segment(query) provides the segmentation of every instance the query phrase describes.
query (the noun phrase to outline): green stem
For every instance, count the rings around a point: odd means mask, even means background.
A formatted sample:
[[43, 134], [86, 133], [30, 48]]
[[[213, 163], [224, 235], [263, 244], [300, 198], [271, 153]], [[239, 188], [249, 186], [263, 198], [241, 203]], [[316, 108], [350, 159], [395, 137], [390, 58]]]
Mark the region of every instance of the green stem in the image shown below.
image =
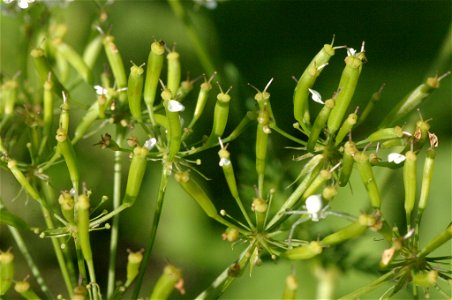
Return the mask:
[[[73, 287], [68, 270], [61, 247], [60, 243], [56, 237], [51, 237], [52, 246], [53, 246], [56, 257], [67, 289], [69, 297], [70, 298], [72, 297]], [[43, 215], [47, 228], [51, 230], [55, 228], [53, 221], [49, 212], [44, 206], [41, 206], [42, 211]]]
[[283, 130], [279, 128], [276, 124], [270, 124], [270, 128], [276, 131], [276, 132], [290, 140], [291, 140], [299, 144], [306, 146], [307, 144], [307, 142], [299, 139], [289, 134]]
[[164, 198], [168, 181], [167, 173], [163, 170], [162, 170], [159, 187], [156, 205], [153, 218], [150, 235], [148, 239], [148, 245], [143, 257], [143, 260], [140, 266], [140, 270], [137, 278], [136, 285], [133, 296], [133, 299], [137, 299], [141, 288], [145, 273], [156, 236], [157, 231], [162, 210]]
[[[113, 295], [114, 291], [115, 283], [115, 270], [116, 264], [117, 250], [119, 227], [119, 214], [113, 217], [111, 230], [110, 243], [110, 250], [109, 265], [108, 274], [107, 295], [107, 299], [111, 299]], [[121, 183], [122, 179], [121, 172], [121, 151], [114, 151], [114, 172], [113, 195], [113, 210], [117, 209], [120, 205], [121, 201]], [[117, 145], [121, 145], [123, 138], [122, 132], [118, 134], [116, 141]]]
[[[184, 9], [180, 1], [178, 0], [168, 0], [168, 2], [176, 16], [184, 22], [188, 38], [189, 38], [196, 53], [204, 69], [207, 74], [211, 74], [215, 71], [215, 67], [195, 29], [194, 25], [191, 19]], [[221, 81], [220, 79], [217, 80]]]
[[360, 296], [368, 293], [377, 288], [383, 284], [390, 279], [390, 277], [394, 275], [395, 271], [393, 270], [387, 273], [386, 273], [367, 285], [356, 290], [340, 298], [341, 299], [355, 299], [360, 298]]
[[34, 262], [22, 237], [19, 231], [15, 228], [11, 226], [8, 226], [10, 232], [18, 247], [26, 261], [41, 290], [45, 294], [47, 299], [54, 299], [54, 296], [50, 292], [41, 274], [39, 269]]

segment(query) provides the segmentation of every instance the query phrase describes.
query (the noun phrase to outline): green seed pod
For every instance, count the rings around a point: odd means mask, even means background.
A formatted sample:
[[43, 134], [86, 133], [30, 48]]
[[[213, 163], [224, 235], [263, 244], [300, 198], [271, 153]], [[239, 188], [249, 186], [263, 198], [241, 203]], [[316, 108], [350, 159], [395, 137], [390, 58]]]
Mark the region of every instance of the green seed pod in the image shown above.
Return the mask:
[[68, 191], [62, 191], [58, 199], [58, 201], [60, 205], [61, 211], [63, 215], [68, 222], [72, 224], [75, 224], [74, 219], [74, 200], [73, 198]]
[[189, 172], [180, 171], [175, 174], [175, 179], [188, 194], [193, 198], [209, 217], [216, 219], [218, 216], [217, 211], [210, 198], [203, 189], [197, 182], [190, 178]]
[[180, 86], [177, 92], [177, 95], [180, 100], [184, 99], [193, 89], [193, 85], [194, 81], [188, 78], [180, 83]]
[[22, 187], [31, 197], [32, 198], [40, 203], [43, 207], [44, 207], [48, 206], [42, 200], [39, 194], [26, 178], [24, 174], [21, 172], [17, 166], [17, 162], [14, 160], [9, 160], [7, 164], [8, 167], [16, 179]]
[[90, 201], [89, 197], [85, 194], [78, 195], [78, 202], [76, 203], [77, 217], [77, 232], [78, 238], [84, 259], [88, 263], [93, 261], [91, 246], [89, 236], [89, 215]]
[[116, 86], [118, 90], [120, 90], [119, 94], [119, 98], [122, 103], [125, 103], [127, 100], [127, 93], [124, 91], [127, 86], [127, 79], [123, 62], [121, 55], [114, 41], [114, 37], [109, 35], [108, 35], [103, 38], [104, 49], [111, 69], [116, 82]]
[[373, 133], [368, 136], [363, 143], [375, 142], [379, 142], [394, 139], [400, 139], [404, 135], [402, 127], [396, 126], [391, 128], [386, 128], [380, 129]]
[[130, 251], [128, 256], [127, 271], [127, 277], [126, 281], [124, 285], [125, 287], [129, 287], [135, 279], [139, 272], [139, 268], [141, 263], [143, 259], [143, 256], [142, 251], [134, 252]]
[[313, 241], [308, 244], [293, 249], [289, 249], [289, 250], [285, 252], [284, 256], [291, 260], [305, 260], [310, 259], [322, 253], [323, 249], [322, 244], [317, 241]]
[[414, 285], [419, 286], [425, 288], [430, 288], [436, 285], [439, 277], [438, 271], [434, 270], [429, 270], [431, 271], [422, 271], [414, 273], [412, 280]]
[[427, 150], [427, 155], [424, 164], [422, 182], [420, 195], [419, 202], [418, 206], [420, 211], [422, 211], [426, 208], [428, 201], [428, 195], [430, 190], [430, 186], [433, 175], [434, 166], [436, 154], [435, 150], [433, 148], [429, 148], [431, 149]]
[[385, 85], [386, 84], [382, 84], [378, 91], [374, 93], [364, 109], [360, 116], [358, 120], [358, 125], [362, 124], [364, 120], [366, 120], [369, 114], [373, 109], [373, 108], [378, 101], [380, 100], [381, 96], [381, 94]]
[[141, 122], [142, 118], [141, 113], [141, 98], [143, 90], [143, 75], [144, 69], [140, 66], [133, 65], [130, 69], [130, 73], [128, 81], [128, 87], [127, 91], [129, 106], [130, 111], [132, 115], [137, 121]]
[[330, 113], [334, 106], [334, 100], [330, 99], [326, 100], [324, 105], [317, 116], [311, 129], [311, 131], [308, 139], [307, 148], [308, 151], [311, 152], [315, 150], [315, 146], [321, 133], [324, 128], [327, 121]]
[[334, 186], [327, 186], [323, 189], [322, 194], [322, 198], [326, 200], [327, 201], [331, 201], [337, 194], [337, 188]]
[[19, 281], [15, 282], [14, 290], [17, 292], [23, 297], [28, 300], [37, 300], [41, 299], [41, 298], [37, 296], [37, 295], [34, 291], [30, 289], [30, 285], [29, 282], [24, 280], [25, 281]]
[[366, 231], [367, 227], [367, 225], [362, 223], [360, 220], [357, 221], [341, 229], [340, 230], [325, 237], [319, 242], [323, 246], [329, 246], [341, 243], [347, 240], [357, 237], [361, 235]]
[[217, 99], [214, 110], [213, 125], [212, 130], [207, 143], [210, 144], [218, 140], [218, 138], [222, 136], [226, 127], [228, 119], [229, 111], [229, 106], [231, 98], [229, 94], [228, 94], [231, 88], [224, 93], [220, 86], [220, 92], [217, 96]]
[[54, 100], [53, 89], [53, 80], [49, 79], [45, 81], [44, 86], [43, 109], [43, 116], [44, 126], [43, 133], [44, 137], [49, 137], [52, 129], [53, 121]]
[[184, 107], [179, 101], [171, 99], [171, 92], [169, 89], [165, 89], [161, 94], [161, 96], [164, 101], [164, 105], [167, 121], [168, 119], [168, 134], [169, 138], [168, 149], [168, 155], [169, 161], [172, 161], [175, 156], [179, 152], [182, 141], [182, 129], [181, 122], [179, 114], [180, 111], [184, 110]]
[[14, 109], [17, 98], [18, 89], [19, 85], [17, 81], [15, 80], [7, 80], [2, 86], [2, 101], [0, 104], [1, 108], [2, 106], [2, 110], [0, 113], [1, 116], [3, 114], [6, 118], [14, 113]]
[[438, 76], [432, 77], [427, 78], [426, 82], [422, 84], [417, 87], [401, 100], [390, 112], [382, 122], [380, 126], [381, 127], [391, 126], [393, 124], [398, 120], [402, 118], [412, 111], [422, 103], [435, 89], [439, 88], [441, 79], [442, 79], [451, 73], [449, 71], [443, 75], [439, 77]]
[[237, 241], [239, 237], [240, 233], [238, 229], [233, 227], [228, 227], [224, 233], [222, 235], [222, 239], [226, 241], [231, 242], [231, 243]]
[[354, 161], [354, 156], [358, 151], [355, 144], [351, 141], [347, 141], [344, 146], [344, 151], [343, 155], [342, 164], [339, 180], [339, 184], [341, 187], [345, 186], [348, 182], [351, 174], [352, 172]]
[[326, 170], [321, 170], [319, 174], [312, 182], [303, 194], [302, 199], [304, 201], [310, 196], [315, 194], [319, 188], [325, 184], [326, 182], [332, 178], [332, 175], [330, 171]]
[[51, 78], [54, 84], [55, 91], [57, 95], [61, 96], [63, 91], [66, 92], [63, 86], [57, 78], [52, 70], [45, 54], [44, 50], [40, 48], [35, 48], [30, 52], [34, 62], [35, 68], [42, 83]]
[[167, 78], [167, 87], [171, 92], [172, 98], [176, 97], [177, 90], [178, 91], [181, 79], [181, 69], [179, 57], [179, 53], [174, 51], [171, 51], [167, 56], [168, 69]]
[[298, 287], [298, 283], [297, 278], [293, 275], [292, 274], [287, 276], [285, 282], [285, 286], [283, 294], [281, 298], [281, 299], [285, 300], [296, 299], [296, 294]]
[[80, 55], [70, 46], [62, 41], [62, 40], [58, 38], [53, 41], [55, 47], [57, 51], [77, 72], [83, 79], [86, 82], [91, 85], [93, 81], [93, 78], [91, 70], [87, 65]]
[[409, 150], [405, 155], [406, 158], [403, 169], [403, 177], [405, 193], [405, 204], [404, 204], [406, 215], [406, 221], [409, 227], [411, 222], [411, 214], [414, 207], [416, 196], [416, 158], [417, 158], [415, 153]]
[[328, 120], [328, 129], [330, 134], [335, 134], [342, 122], [343, 118], [352, 98], [355, 91], [360, 74], [362, 66], [362, 60], [356, 56], [351, 55], [345, 58], [346, 65], [343, 71], [339, 85], [337, 90], [339, 91], [338, 96], [337, 94], [335, 105], [330, 114]]
[[161, 300], [167, 299], [177, 283], [183, 280], [181, 271], [173, 265], [168, 265], [164, 267], [164, 272], [158, 280], [149, 298], [150, 299], [163, 299]]
[[337, 134], [335, 140], [335, 146], [337, 146], [342, 142], [346, 135], [348, 135], [356, 123], [358, 118], [357, 114], [355, 113], [351, 113], [353, 114], [349, 114], [349, 115], [345, 121], [344, 121]]
[[[88, 110], [85, 114], [82, 119], [78, 124], [76, 128], [74, 133], [74, 137], [71, 144], [75, 144], [84, 137], [85, 134], [97, 118], [99, 117], [100, 113], [99, 109], [100, 105], [99, 101], [96, 101], [90, 106]], [[98, 99], [105, 96], [100, 95]]]
[[222, 168], [230, 191], [232, 196], [237, 199], [239, 196], [236, 180], [234, 171], [233, 166], [230, 160], [230, 154], [228, 150], [224, 147], [222, 147], [218, 153], [218, 154], [220, 158], [220, 165]]
[[254, 211], [256, 215], [256, 227], [259, 232], [263, 229], [265, 223], [265, 219], [267, 214], [268, 204], [265, 200], [259, 197], [255, 198], [254, 199], [251, 206], [252, 211]]
[[151, 122], [153, 122], [153, 107], [157, 93], [157, 89], [164, 58], [163, 55], [165, 51], [165, 44], [162, 40], [158, 42], [153, 42], [151, 46], [151, 50], [148, 57], [146, 73], [146, 77], [144, 87], [144, 100], [151, 118]]
[[381, 199], [378, 187], [376, 183], [374, 175], [369, 160], [368, 156], [362, 152], [355, 153], [354, 159], [358, 167], [359, 172], [364, 185], [368, 193], [372, 207], [377, 209], [380, 208], [381, 203]]
[[101, 51], [102, 47], [102, 36], [99, 35], [90, 41], [86, 47], [83, 54], [83, 60], [88, 67], [89, 69], [93, 69], [94, 66]]
[[131, 162], [128, 175], [125, 195], [122, 203], [131, 206], [133, 205], [138, 195], [146, 169], [147, 161], [146, 157], [149, 151], [147, 148], [138, 146], [134, 148], [132, 161]]
[[308, 102], [309, 94], [309, 89], [312, 88], [317, 78], [327, 64], [331, 57], [335, 55], [335, 50], [332, 45], [333, 43], [329, 44], [325, 44], [312, 60], [299, 79], [296, 86], [294, 93], [294, 117], [302, 127], [309, 125], [310, 121], [309, 108], [309, 100]]
[[256, 170], [259, 177], [263, 178], [265, 171], [266, 160], [268, 147], [268, 140], [270, 132], [269, 123], [269, 115], [266, 109], [259, 112], [258, 119], [258, 123], [256, 137], [256, 143], [255, 147], [256, 157]]
[[0, 251], [0, 296], [2, 296], [8, 291], [11, 286], [13, 282], [15, 270], [14, 263], [14, 257], [13, 253], [9, 250], [5, 252]]
[[426, 256], [433, 251], [448, 241], [452, 238], [452, 224], [448, 224], [450, 225], [442, 232], [434, 238], [428, 242], [426, 246], [420, 251], [417, 257], [422, 258]]
[[215, 73], [208, 79], [210, 80], [205, 80], [200, 86], [200, 90], [198, 96], [195, 109], [194, 112], [193, 117], [188, 127], [188, 128], [192, 128], [202, 114], [206, 105], [208, 96], [209, 93], [212, 88], [211, 81], [214, 77], [217, 74]]

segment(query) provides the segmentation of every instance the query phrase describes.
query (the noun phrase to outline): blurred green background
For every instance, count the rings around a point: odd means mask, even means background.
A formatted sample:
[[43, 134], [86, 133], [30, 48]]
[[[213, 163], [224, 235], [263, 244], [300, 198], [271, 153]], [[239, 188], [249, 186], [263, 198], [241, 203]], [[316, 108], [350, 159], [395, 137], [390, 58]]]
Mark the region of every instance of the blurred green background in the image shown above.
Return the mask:
[[[451, 1], [220, 1], [216, 9], [209, 10], [190, 1], [183, 1], [184, 7], [188, 10], [198, 32], [207, 47], [224, 82], [223, 87], [233, 83], [234, 115], [228, 128], [233, 128], [251, 105], [254, 92], [247, 84], [252, 84], [262, 89], [271, 77], [275, 79], [269, 90], [273, 107], [279, 126], [295, 134], [292, 128], [292, 95], [295, 84], [291, 77], [299, 77], [316, 52], [336, 34], [335, 44], [358, 48], [365, 40], [368, 63], [364, 66], [353, 104], [363, 106], [382, 83], [386, 84], [379, 107], [366, 123], [369, 130], [378, 124], [386, 112], [406, 94], [426, 78], [451, 69], [450, 51], [451, 43]], [[183, 298], [194, 298], [225, 268], [236, 259], [241, 249], [239, 244], [233, 249], [220, 238], [223, 228], [210, 221], [175, 183], [170, 182], [154, 252], [146, 281], [147, 293], [167, 260], [183, 269], [187, 292]], [[189, 40], [182, 22], [176, 18], [166, 1], [116, 1], [106, 8], [111, 29], [127, 67], [131, 66], [129, 60], [139, 65], [146, 61], [151, 41], [163, 39], [170, 48], [174, 43], [181, 54], [183, 73], [189, 72], [193, 79], [204, 72]], [[442, 230], [451, 220], [451, 81], [449, 76], [421, 108], [424, 119], [431, 119], [431, 130], [438, 135], [440, 144], [429, 206], [425, 214], [422, 233], [425, 242]], [[271, 299], [280, 297], [286, 276], [296, 267], [300, 285], [298, 296], [311, 299], [315, 294], [315, 278], [308, 272], [313, 266], [309, 263], [289, 263], [279, 259], [257, 268], [251, 277], [246, 273], [226, 292], [225, 298]], [[154, 200], [156, 195], [159, 163], [150, 165], [138, 204], [121, 215], [121, 243], [119, 247], [118, 279], [124, 279], [127, 249], [137, 250], [143, 247], [150, 228]], [[111, 195], [113, 153], [94, 148], [97, 137], [79, 143], [77, 150], [83, 164], [82, 175], [96, 196]], [[67, 42], [81, 52], [92, 32], [91, 23], [99, 11], [93, 1], [75, 1], [66, 5], [52, 7], [60, 21], [68, 24]], [[2, 75], [9, 78], [17, 72], [24, 43], [20, 25], [23, 21], [23, 14], [1, 14], [1, 50], [0, 63]], [[292, 156], [301, 153], [284, 148], [293, 144], [274, 135], [270, 150], [273, 155], [269, 182], [279, 188], [286, 187], [302, 164], [292, 162]], [[233, 204], [218, 166], [217, 149], [205, 154], [200, 170], [211, 179], [206, 185], [218, 206], [232, 209]], [[38, 207], [21, 195], [11, 203], [20, 188], [5, 170], [1, 170], [1, 194], [9, 209], [28, 219], [40, 214]], [[249, 129], [242, 138], [229, 146], [235, 160], [246, 190], [253, 190], [254, 168], [247, 168], [247, 162], [253, 158], [254, 144], [250, 143], [255, 129]], [[383, 188], [384, 210], [389, 221], [399, 224], [403, 198], [401, 173], [396, 171]], [[353, 178], [352, 189], [344, 188], [333, 205], [334, 209], [357, 213], [366, 208], [366, 194], [358, 178]], [[46, 277], [53, 290], [63, 292], [48, 241], [30, 237], [39, 266], [48, 270]], [[339, 50], [315, 86], [326, 98], [336, 89], [343, 66], [344, 53]], [[351, 260], [363, 256], [376, 261], [385, 245], [370, 238], [350, 244], [346, 251], [353, 252]], [[340, 274], [336, 297], [373, 280], [375, 275], [352, 271]], [[108, 231], [95, 233], [95, 258], [99, 274], [107, 269]], [[81, 105], [94, 101], [94, 92], [90, 87], [80, 86], [73, 96]], [[50, 171], [57, 176], [53, 184], [62, 189], [68, 187], [68, 178], [59, 176], [65, 167], [61, 164]], [[13, 243], [2, 225], [0, 249], [5, 250]], [[438, 255], [449, 255], [451, 251], [450, 243], [438, 250]], [[444, 59], [437, 60], [445, 44], [449, 50]], [[212, 121], [204, 114], [203, 124], [208, 129]], [[333, 228], [341, 223], [329, 219], [326, 223]], [[385, 289], [379, 289], [368, 297], [381, 296]], [[101, 57], [97, 73], [101, 72], [105, 59]], [[19, 272], [25, 275], [30, 272], [23, 265]], [[381, 183], [385, 175], [380, 172], [377, 176]], [[99, 275], [101, 284], [106, 277]], [[398, 296], [410, 298], [407, 293]]]

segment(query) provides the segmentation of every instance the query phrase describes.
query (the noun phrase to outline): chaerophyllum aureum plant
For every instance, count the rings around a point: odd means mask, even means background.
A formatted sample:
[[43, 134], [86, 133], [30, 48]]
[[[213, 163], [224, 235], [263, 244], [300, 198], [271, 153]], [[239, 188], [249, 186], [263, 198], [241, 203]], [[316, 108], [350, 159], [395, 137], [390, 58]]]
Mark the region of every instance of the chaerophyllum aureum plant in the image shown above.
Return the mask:
[[[205, 300], [218, 297], [245, 273], [259, 272], [258, 266], [267, 261], [289, 260], [295, 265], [301, 261], [314, 261], [324, 272], [332, 264], [340, 265], [346, 244], [372, 233], [386, 249], [380, 253], [380, 259], [369, 264], [377, 279], [341, 297], [345, 299], [359, 298], [384, 285], [388, 287], [382, 297], [395, 297], [403, 289], [408, 289], [414, 298], [427, 296], [432, 289], [445, 298], [451, 297], [443, 286], [450, 286], [450, 256], [437, 257], [431, 253], [452, 238], [452, 224], [441, 224], [435, 237], [420, 244], [420, 229], [423, 212], [428, 209], [429, 193], [439, 141], [429, 123], [417, 109], [449, 73], [429, 77], [400, 100], [378, 126], [366, 126], [367, 117], [376, 111], [384, 86], [374, 93], [364, 108], [353, 107], [351, 103], [362, 70], [367, 64], [365, 42], [357, 49], [336, 45], [334, 40], [322, 47], [296, 81], [292, 99], [294, 128], [284, 129], [278, 126], [278, 115], [273, 114], [270, 90], [277, 82], [272, 79], [262, 88], [241, 82], [248, 94], [255, 89], [254, 108], [241, 114], [241, 121], [231, 125], [231, 102], [238, 101], [231, 89], [242, 88], [227, 85], [227, 75], [213, 70], [210, 58], [194, 30], [190, 19], [178, 1], [170, 1], [175, 14], [183, 20], [207, 74], [183, 80], [183, 73], [191, 68], [183, 65], [177, 47], [157, 39], [151, 42], [148, 61], [128, 64], [111, 33], [106, 6], [101, 6], [88, 42], [81, 53], [66, 41], [68, 27], [57, 16], [56, 7], [22, 0], [2, 2], [2, 13], [14, 14], [24, 19], [26, 52], [16, 74], [2, 74], [0, 112], [0, 147], [2, 176], [14, 178], [20, 186], [18, 193], [26, 194], [27, 205], [41, 209], [43, 224], [22, 218], [8, 209], [14, 202], [2, 195], [0, 213], [2, 227], [8, 228], [14, 242], [0, 251], [0, 295], [6, 297], [21, 296], [26, 299], [109, 299], [134, 298], [167, 299], [174, 293], [184, 293], [184, 270], [169, 263], [161, 270], [152, 270], [160, 276], [152, 286], [143, 281], [150, 260], [169, 181], [174, 179], [207, 216], [225, 228], [218, 236], [242, 251], [196, 298]], [[118, 254], [119, 220], [123, 212], [134, 207], [146, 180], [155, 181], [158, 187], [157, 195], [147, 195], [155, 204], [150, 235], [142, 240], [142, 248]], [[89, 151], [113, 152], [112, 178], [104, 178], [103, 185], [111, 187], [110, 194], [97, 197], [96, 189], [79, 169], [80, 142], [93, 134], [102, 135]], [[403, 176], [404, 227], [386, 221], [382, 185], [374, 174], [378, 168]], [[281, 191], [273, 183], [274, 166], [269, 164], [274, 153], [269, 146], [273, 135], [278, 135], [295, 147], [297, 178], [286, 177], [292, 183]], [[224, 174], [224, 182], [230, 193], [226, 198], [235, 203], [238, 209], [230, 213], [209, 195], [205, 185], [213, 184], [198, 169], [205, 152], [213, 149], [218, 152], [218, 165], [214, 171]], [[47, 280], [28, 248], [34, 239], [45, 239], [51, 244], [65, 290], [57, 295], [46, 284]], [[339, 190], [353, 187], [349, 181], [354, 172], [358, 175], [367, 195], [359, 201], [368, 202], [367, 209], [358, 214], [332, 209]], [[254, 135], [251, 184], [239, 172], [237, 156], [228, 149], [229, 144], [250, 143], [244, 134]], [[326, 72], [329, 61], [338, 57], [345, 62], [337, 87], [326, 96], [315, 90], [315, 84], [321, 74]], [[93, 242], [98, 230], [109, 231], [110, 247], [102, 251], [109, 256], [108, 272], [99, 273], [95, 266], [99, 254], [93, 250]], [[303, 283], [295, 272], [289, 272], [287, 278], [281, 278], [281, 299], [295, 299], [298, 288], [303, 290]], [[329, 218], [341, 218], [347, 225], [331, 230], [319, 230], [316, 226]], [[61, 167], [69, 185], [61, 189], [56, 188], [51, 170]], [[90, 89], [90, 106], [80, 105], [75, 92], [81, 85]], [[118, 255], [127, 255], [126, 278], [117, 278], [116, 272]], [[17, 260], [26, 261], [28, 272], [14, 271]], [[159, 177], [144, 177], [149, 168], [158, 169]], [[332, 292], [325, 289], [317, 298], [332, 298]], [[214, 102], [213, 111], [205, 110], [207, 102]], [[211, 121], [209, 128], [199, 122], [202, 118]], [[198, 5], [212, 5], [213, 1], [198, 1]], [[74, 123], [74, 111], [83, 112]], [[416, 117], [403, 121], [413, 111]], [[96, 67], [100, 64], [105, 67], [100, 73]]]

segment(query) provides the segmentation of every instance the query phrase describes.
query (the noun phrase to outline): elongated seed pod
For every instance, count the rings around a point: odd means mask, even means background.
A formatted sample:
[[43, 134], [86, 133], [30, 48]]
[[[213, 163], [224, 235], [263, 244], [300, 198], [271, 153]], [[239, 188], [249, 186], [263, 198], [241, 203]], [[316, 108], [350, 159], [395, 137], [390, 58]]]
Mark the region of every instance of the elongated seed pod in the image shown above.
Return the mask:
[[99, 35], [90, 41], [87, 45], [84, 51], [83, 56], [83, 60], [88, 67], [89, 69], [93, 69], [94, 66], [101, 51], [102, 47], [102, 36]]
[[372, 207], [378, 209], [381, 204], [381, 198], [378, 187], [376, 183], [374, 175], [369, 160], [368, 156], [362, 152], [355, 153], [354, 159], [357, 165], [361, 178], [366, 189], [368, 193]]
[[200, 90], [197, 99], [196, 106], [194, 112], [193, 117], [188, 127], [188, 128], [192, 128], [202, 114], [206, 105], [208, 96], [209, 93], [212, 88], [211, 81], [215, 74], [215, 72], [210, 78], [209, 80], [205, 80], [200, 86]]
[[2, 108], [2, 111], [0, 111], [0, 117], [2, 114], [6, 117], [13, 115], [16, 102], [19, 84], [16, 80], [7, 80], [2, 86], [2, 103], [0, 103], [0, 107]]
[[285, 300], [296, 299], [296, 294], [298, 287], [298, 282], [296, 276], [291, 274], [286, 277], [285, 283], [285, 287], [281, 299]]
[[367, 228], [367, 224], [366, 224], [360, 220], [350, 224], [336, 232], [333, 233], [323, 238], [319, 243], [323, 246], [329, 246], [338, 244], [343, 242], [344, 241], [357, 237], [361, 235], [365, 232]]
[[30, 286], [29, 282], [24, 280], [25, 281], [18, 281], [16, 282], [14, 287], [15, 291], [21, 295], [23, 297], [28, 300], [38, 300], [42, 299], [30, 288]]
[[149, 152], [147, 148], [138, 146], [134, 148], [132, 160], [129, 169], [127, 180], [125, 196], [124, 195], [123, 204], [131, 206], [133, 205], [139, 193], [142, 182], [146, 169], [147, 161], [146, 157]]
[[90, 202], [89, 198], [86, 194], [82, 194], [78, 196], [78, 201], [76, 205], [77, 213], [77, 234], [84, 259], [88, 262], [92, 262], [93, 260], [91, 245], [89, 237], [89, 214]]
[[[82, 119], [78, 124], [76, 128], [74, 133], [74, 137], [72, 141], [73, 144], [75, 144], [81, 139], [82, 139], [85, 134], [94, 122], [99, 116], [99, 101], [96, 101], [90, 106], [88, 110], [85, 114]], [[104, 96], [98, 96], [100, 97], [98, 98], [102, 97]]]
[[225, 130], [227, 124], [229, 113], [229, 107], [231, 98], [228, 93], [230, 89], [224, 93], [221, 91], [217, 96], [217, 99], [214, 110], [213, 124], [211, 133], [208, 140], [209, 144], [214, 142], [218, 140], [218, 138], [222, 136]]
[[346, 56], [345, 61], [346, 65], [342, 73], [338, 88], [339, 93], [338, 94], [335, 101], [335, 105], [330, 114], [328, 120], [328, 129], [330, 134], [334, 134], [339, 128], [355, 91], [360, 74], [362, 66], [362, 60], [355, 56]]
[[178, 90], [177, 93], [178, 98], [182, 101], [193, 89], [193, 85], [194, 81], [187, 78], [187, 79], [181, 82]]
[[143, 92], [144, 100], [146, 105], [152, 121], [153, 107], [157, 93], [157, 89], [164, 58], [163, 55], [165, 51], [165, 43], [162, 41], [156, 42], [151, 43], [151, 49], [148, 58], [147, 65], [145, 82], [144, 87], [144, 94]]
[[339, 145], [343, 140], [348, 133], [349, 135], [349, 133], [356, 123], [358, 117], [356, 113], [351, 113], [353, 114], [349, 114], [349, 115], [345, 121], [344, 121], [337, 134], [335, 140], [335, 146]]
[[181, 171], [175, 174], [175, 179], [181, 186], [198, 204], [208, 216], [214, 219], [218, 217], [217, 211], [210, 198], [203, 189], [197, 182], [190, 178], [190, 173]]
[[416, 198], [416, 155], [413, 151], [408, 151], [405, 155], [406, 158], [403, 169], [403, 177], [405, 193], [405, 199], [404, 206], [406, 214], [406, 222], [409, 227], [411, 223], [411, 214], [414, 207], [415, 202]]
[[126, 281], [124, 285], [125, 287], [129, 287], [135, 279], [139, 272], [139, 268], [141, 263], [143, 259], [143, 255], [141, 250], [136, 252], [129, 252], [128, 258], [127, 269], [127, 276]]
[[180, 85], [181, 77], [181, 69], [179, 57], [179, 53], [174, 51], [171, 51], [167, 56], [168, 69], [167, 78], [167, 88], [171, 91], [172, 97], [173, 98], [175, 98]]
[[379, 142], [394, 139], [399, 139], [404, 136], [403, 130], [401, 127], [397, 126], [390, 128], [383, 128], [376, 131], [371, 134], [367, 137], [363, 143], [375, 142]]
[[310, 259], [322, 253], [323, 249], [322, 244], [317, 241], [313, 241], [308, 244], [303, 246], [292, 249], [290, 249], [284, 253], [284, 257], [285, 255], [288, 259], [295, 260], [305, 260]]
[[309, 95], [309, 89], [312, 88], [317, 78], [330, 59], [335, 53], [335, 50], [332, 46], [332, 44], [325, 44], [312, 60], [299, 79], [296, 86], [294, 93], [294, 116], [300, 125], [309, 124], [310, 122], [310, 118], [308, 101]]
[[452, 238], [452, 224], [449, 224], [447, 228], [427, 243], [423, 249], [419, 252], [418, 257], [422, 258], [426, 256], [439, 247], [448, 241]]
[[53, 85], [53, 81], [49, 78], [44, 84], [43, 108], [43, 120], [44, 124], [43, 133], [44, 137], [49, 137], [52, 129], [53, 123], [53, 119], [54, 115], [53, 110], [54, 102]]
[[2, 296], [8, 291], [12, 284], [14, 279], [15, 268], [14, 263], [14, 254], [9, 250], [5, 252], [0, 251], [0, 296]]
[[324, 105], [317, 116], [311, 129], [311, 131], [308, 140], [307, 146], [307, 150], [311, 152], [315, 150], [315, 146], [321, 133], [325, 126], [328, 119], [330, 113], [334, 106], [334, 100], [330, 99], [326, 100]]
[[430, 288], [436, 285], [438, 280], [439, 274], [438, 276], [438, 271], [434, 270], [429, 270], [431, 271], [424, 271], [416, 272], [413, 277], [412, 279], [414, 284], [421, 287], [426, 288]]
[[57, 95], [61, 96], [63, 91], [65, 91], [64, 87], [60, 82], [51, 68], [46, 56], [44, 50], [40, 48], [35, 48], [30, 52], [34, 62], [35, 68], [42, 83], [44, 83], [47, 79], [51, 78], [54, 84], [55, 91]]
[[133, 117], [138, 121], [142, 121], [141, 110], [141, 98], [143, 90], [143, 75], [144, 69], [140, 66], [133, 65], [130, 69], [130, 72], [128, 82], [128, 87], [127, 91], [129, 107], [131, 113]]
[[267, 110], [263, 110], [259, 112], [257, 129], [255, 150], [256, 154], [256, 170], [259, 177], [264, 176], [268, 146], [268, 141], [270, 132], [269, 125], [269, 116]]
[[376, 103], [380, 100], [383, 89], [385, 85], [386, 84], [382, 84], [378, 91], [374, 93], [373, 93], [371, 98], [368, 102], [361, 114], [358, 120], [357, 125], [358, 125], [362, 124], [364, 120], [366, 120], [368, 116], [373, 109]]
[[125, 103], [127, 100], [127, 94], [124, 89], [127, 87], [127, 79], [123, 62], [121, 55], [114, 41], [114, 37], [109, 35], [108, 35], [103, 38], [104, 49], [111, 69], [116, 82], [116, 86], [119, 91], [119, 98], [122, 103]]
[[401, 100], [390, 112], [382, 122], [379, 127], [383, 127], [390, 126], [398, 120], [402, 118], [412, 111], [424, 101], [435, 89], [439, 88], [440, 84], [440, 80], [449, 74], [449, 72], [439, 77], [437, 76], [428, 78], [425, 82], [417, 87]]
[[232, 163], [230, 160], [230, 154], [228, 150], [226, 148], [222, 147], [218, 153], [218, 154], [220, 158], [220, 166], [222, 167], [223, 171], [225, 177], [230, 191], [232, 196], [235, 198], [239, 198], [239, 195], [236, 180], [234, 171]]
[[149, 298], [150, 299], [160, 299], [164, 300], [167, 299], [174, 288], [177, 282], [179, 282], [182, 278], [182, 274], [179, 269], [172, 265], [168, 265], [164, 267], [164, 272], [158, 280]]
[[354, 156], [358, 151], [355, 144], [351, 141], [347, 141], [344, 146], [344, 150], [341, 169], [339, 180], [339, 184], [341, 187], [345, 186], [348, 182], [349, 179], [352, 172], [354, 161]]
[[322, 187], [327, 181], [331, 179], [332, 175], [330, 171], [326, 170], [321, 170], [319, 174], [312, 182], [303, 194], [302, 199], [304, 201], [310, 196], [316, 193], [318, 189]]
[[[168, 123], [168, 134], [169, 138], [168, 145], [168, 157], [170, 161], [174, 158], [179, 151], [182, 141], [182, 127], [179, 112], [184, 109], [182, 105], [179, 101], [171, 99], [171, 92], [169, 89], [165, 89], [161, 94], [162, 98], [164, 101], [164, 105], [166, 116]], [[175, 105], [175, 108], [171, 107]]]
[[10, 170], [16, 179], [22, 187], [31, 197], [33, 199], [39, 202], [43, 207], [47, 207], [46, 203], [42, 200], [39, 194], [36, 190], [30, 183], [25, 176], [19, 169], [17, 166], [17, 162], [14, 160], [9, 160], [7, 165]]
[[424, 164], [422, 182], [420, 195], [419, 202], [418, 206], [420, 211], [422, 211], [426, 208], [428, 201], [428, 195], [430, 190], [430, 186], [433, 175], [434, 166], [436, 154], [435, 150], [432, 148], [428, 150], [427, 151], [427, 155]]
[[74, 68], [84, 81], [91, 85], [93, 81], [93, 78], [91, 70], [86, 64], [82, 57], [70, 46], [59, 39], [55, 39], [54, 44], [59, 54]]

